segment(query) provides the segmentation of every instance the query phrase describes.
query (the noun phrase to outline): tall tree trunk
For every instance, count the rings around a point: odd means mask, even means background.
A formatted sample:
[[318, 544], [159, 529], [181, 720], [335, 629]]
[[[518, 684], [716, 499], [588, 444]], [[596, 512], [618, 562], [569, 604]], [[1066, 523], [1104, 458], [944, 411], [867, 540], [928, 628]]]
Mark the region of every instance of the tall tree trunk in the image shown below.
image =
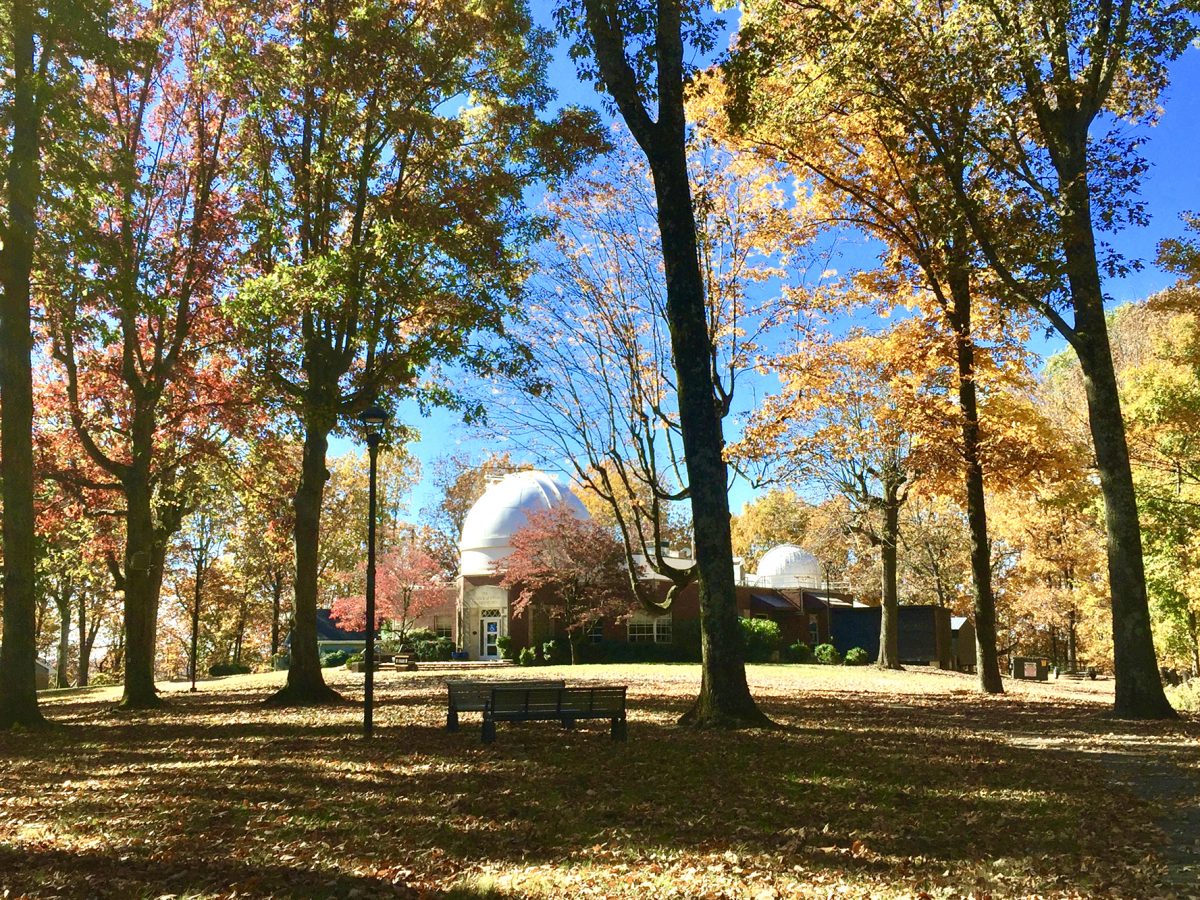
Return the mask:
[[983, 468], [980, 456], [980, 437], [975, 366], [975, 347], [972, 329], [972, 298], [968, 271], [956, 267], [949, 276], [952, 302], [951, 319], [955, 334], [959, 400], [962, 417], [962, 440], [966, 510], [971, 541], [970, 553], [973, 587], [973, 606], [977, 649], [977, 672], [980, 690], [990, 694], [1004, 693], [997, 650], [996, 620]]
[[700, 694], [684, 722], [704, 726], [769, 725], [769, 721], [754, 704], [745, 674], [743, 639], [736, 604], [726, 466], [722, 453], [724, 443], [719, 404], [714, 391], [707, 307], [698, 258], [696, 229], [682, 132], [677, 140], [651, 154], [667, 287], [667, 310], [678, 389], [679, 411], [694, 527], [701, 625], [702, 679]]
[[94, 633], [89, 636], [86, 604], [87, 600], [87, 593], [83, 592], [79, 595], [78, 622], [78, 632], [79, 636], [78, 659], [76, 687], [88, 686], [90, 665], [90, 656], [94, 639]]
[[200, 610], [205, 566], [202, 560], [198, 560], [195, 565], [193, 598], [192, 607], [190, 611], [191, 627], [189, 654], [189, 673], [192, 684], [191, 690], [196, 691], [195, 683], [198, 676], [197, 668], [198, 660], [198, 639], [200, 623]]
[[746, 680], [743, 645], [735, 598], [726, 467], [723, 457], [722, 411], [716, 395], [711, 366], [712, 348], [686, 156], [685, 80], [683, 31], [680, 0], [658, 0], [654, 55], [657, 69], [657, 122], [650, 118], [630, 63], [625, 31], [627, 12], [604, 0], [584, 0], [585, 19], [600, 76], [649, 162], [654, 184], [666, 283], [666, 303], [678, 397], [679, 417], [693, 517], [701, 624], [702, 679], [699, 697], [680, 722], [700, 726], [755, 726], [772, 724], [755, 705]]
[[72, 615], [71, 600], [72, 594], [69, 584], [62, 587], [55, 597], [60, 619], [59, 637], [56, 664], [56, 687], [60, 688], [67, 687], [69, 682], [69, 672], [70, 654], [69, 639]]
[[1091, 217], [1089, 187], [1086, 176], [1086, 139], [1084, 135], [1078, 162], [1066, 175], [1065, 258], [1075, 321], [1074, 347], [1079, 358], [1105, 510], [1108, 570], [1112, 612], [1115, 686], [1114, 714], [1126, 718], [1175, 718], [1175, 714], [1164, 693], [1153, 644], [1144, 567], [1140, 525], [1125, 430], [1106, 320]]
[[271, 656], [273, 661], [278, 656], [280, 644], [280, 631], [281, 605], [283, 586], [283, 574], [277, 570], [273, 573], [272, 592], [271, 646]]
[[1076, 610], [1072, 607], [1068, 613], [1067, 655], [1068, 659], [1068, 668], [1073, 672], [1077, 670], [1077, 617]]
[[233, 656], [233, 661], [236, 665], [241, 663], [243, 644], [247, 621], [247, 599], [244, 595], [240, 605], [238, 621], [235, 636]]
[[155, 684], [155, 661], [157, 606], [156, 586], [161, 585], [161, 571], [154, 572], [162, 553], [156, 552], [150, 479], [145, 466], [134, 464], [123, 482], [126, 505], [126, 545], [124, 589], [124, 632], [125, 636], [124, 691], [120, 706], [129, 709], [153, 708], [161, 705]]
[[1192, 657], [1191, 664], [1192, 669], [1191, 673], [1193, 677], [1200, 677], [1200, 625], [1198, 625], [1197, 616], [1195, 610], [1189, 609], [1187, 615], [1188, 632], [1190, 637]]
[[41, 188], [39, 164], [40, 121], [35, 92], [34, 53], [35, 8], [28, 0], [12, 0], [8, 26], [13, 74], [6, 204], [8, 220], [0, 236], [4, 245], [0, 253], [0, 440], [0, 456], [3, 460], [2, 498], [3, 566], [3, 638], [0, 642], [0, 730], [17, 724], [29, 727], [44, 724], [36, 693], [37, 635], [35, 629], [35, 524], [32, 431], [33, 405], [31, 361], [31, 280], [37, 223], [36, 212]]
[[319, 414], [308, 414], [307, 418], [300, 480], [294, 500], [295, 514], [294, 536], [295, 552], [295, 571], [291, 657], [286, 685], [268, 699], [269, 704], [282, 706], [331, 704], [344, 702], [340, 694], [325, 684], [320, 664], [316, 627], [318, 599], [319, 547], [320, 521], [324, 487], [329, 475], [326, 466], [326, 456], [330, 426]]
[[896, 487], [885, 482], [884, 523], [880, 544], [882, 567], [882, 601], [880, 638], [877, 665], [880, 669], [901, 669], [899, 646], [897, 554], [899, 535], [899, 514], [900, 504], [896, 495]]

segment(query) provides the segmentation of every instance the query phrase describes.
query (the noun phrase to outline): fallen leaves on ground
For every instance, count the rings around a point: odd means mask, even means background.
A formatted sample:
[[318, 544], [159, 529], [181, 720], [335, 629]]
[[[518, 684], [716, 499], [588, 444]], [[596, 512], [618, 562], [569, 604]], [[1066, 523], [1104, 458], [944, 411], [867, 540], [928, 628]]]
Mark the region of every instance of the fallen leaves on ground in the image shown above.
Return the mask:
[[[825, 897], [1154, 896], [1162, 874], [1154, 809], [1092, 757], [1097, 748], [1162, 743], [1195, 772], [1200, 724], [1117, 723], [1106, 719], [1103, 692], [1021, 685], [1005, 698], [979, 697], [965, 675], [787, 666], [752, 666], [754, 693], [780, 730], [716, 733], [676, 728], [700, 680], [698, 666], [565, 666], [553, 674], [575, 681], [629, 683], [629, 742], [612, 743], [604, 723], [500, 725], [496, 745], [478, 743], [478, 717], [466, 716], [458, 734], [445, 733], [445, 673], [380, 673], [375, 738], [369, 745], [358, 734], [362, 707], [278, 711], [260, 706], [281, 675], [248, 676], [206, 683], [199, 694], [168, 693], [165, 710], [139, 714], [115, 713], [104, 690], [73, 694], [46, 705], [59, 727], [48, 732], [0, 734], [0, 887], [17, 896], [658, 897], [766, 898]], [[329, 676], [350, 697], [360, 696], [362, 677], [338, 671]], [[514, 674], [546, 677], [545, 669]]]

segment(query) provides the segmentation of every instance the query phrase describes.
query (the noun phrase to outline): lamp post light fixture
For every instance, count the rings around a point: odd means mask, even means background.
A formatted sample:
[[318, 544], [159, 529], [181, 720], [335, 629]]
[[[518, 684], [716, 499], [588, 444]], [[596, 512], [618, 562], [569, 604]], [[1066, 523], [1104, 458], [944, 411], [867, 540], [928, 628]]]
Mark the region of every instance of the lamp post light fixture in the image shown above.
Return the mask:
[[364, 658], [365, 671], [364, 694], [364, 718], [363, 735], [365, 739], [371, 739], [373, 732], [373, 704], [375, 657], [376, 606], [375, 599], [377, 476], [377, 459], [382, 430], [389, 420], [388, 412], [376, 403], [372, 403], [357, 418], [364, 429], [369, 455], [368, 550], [366, 581], [366, 638]]

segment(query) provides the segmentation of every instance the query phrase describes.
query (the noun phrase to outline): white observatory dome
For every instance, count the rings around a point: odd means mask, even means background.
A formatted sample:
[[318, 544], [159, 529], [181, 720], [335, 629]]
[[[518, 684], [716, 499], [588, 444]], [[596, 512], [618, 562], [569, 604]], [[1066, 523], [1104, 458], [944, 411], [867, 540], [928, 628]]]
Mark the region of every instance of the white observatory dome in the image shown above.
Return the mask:
[[772, 548], [760, 559], [756, 572], [756, 581], [759, 586], [768, 587], [797, 587], [802, 586], [815, 587], [820, 585], [824, 576], [822, 565], [814, 555], [794, 544], [783, 544]]
[[511, 536], [526, 526], [530, 514], [565, 505], [581, 520], [591, 517], [576, 495], [552, 477], [540, 471], [523, 471], [505, 475], [501, 480], [490, 485], [466, 515], [459, 545], [461, 555], [460, 566], [462, 575], [485, 575], [494, 573], [494, 563], [511, 553]]

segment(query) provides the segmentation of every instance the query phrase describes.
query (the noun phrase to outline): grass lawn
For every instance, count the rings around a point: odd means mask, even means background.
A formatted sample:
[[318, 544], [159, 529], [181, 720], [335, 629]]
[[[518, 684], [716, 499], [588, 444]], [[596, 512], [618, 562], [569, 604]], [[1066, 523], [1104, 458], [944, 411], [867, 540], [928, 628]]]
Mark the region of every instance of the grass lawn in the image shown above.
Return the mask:
[[[752, 897], [1167, 896], [1165, 839], [1155, 822], [1171, 812], [1137, 786], [1138, 760], [1168, 754], [1175, 774], [1195, 780], [1200, 758], [1200, 721], [1133, 725], [1104, 718], [1112, 684], [1014, 685], [1006, 698], [980, 698], [968, 676], [922, 670], [899, 673], [809, 666], [751, 666], [753, 692], [782, 729], [773, 732], [703, 733], [673, 727], [698, 685], [697, 665], [643, 665], [511, 670], [505, 675], [628, 683], [630, 711], [628, 744], [610, 742], [606, 723], [499, 725], [496, 745], [480, 746], [477, 714], [466, 716], [459, 734], [445, 733], [445, 673], [380, 673], [376, 739], [368, 746], [356, 734], [362, 707], [297, 711], [266, 710], [261, 704], [283, 673], [209, 680], [195, 696], [167, 685], [168, 708], [158, 713], [113, 713], [117, 689], [99, 689], [48, 699], [46, 710], [62, 726], [45, 733], [0, 734], [0, 896], [341, 896]], [[361, 698], [361, 676], [332, 669], [328, 678], [351, 698]]]

